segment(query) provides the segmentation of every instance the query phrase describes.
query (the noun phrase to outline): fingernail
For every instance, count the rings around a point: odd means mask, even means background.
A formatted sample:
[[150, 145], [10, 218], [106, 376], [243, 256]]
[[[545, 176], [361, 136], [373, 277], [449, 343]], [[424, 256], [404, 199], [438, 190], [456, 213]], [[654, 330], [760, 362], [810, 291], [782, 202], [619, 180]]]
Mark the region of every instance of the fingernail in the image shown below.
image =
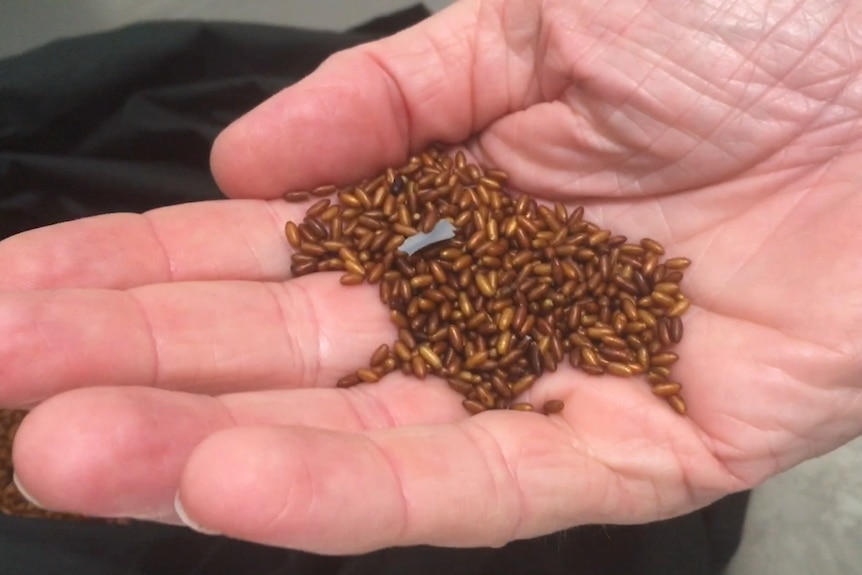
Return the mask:
[[19, 479], [17, 475], [13, 473], [13, 482], [15, 487], [22, 496], [32, 505], [41, 509], [45, 509], [45, 507], [41, 504], [24, 488]]
[[178, 493], [175, 497], [174, 503], [175, 511], [180, 520], [188, 527], [193, 530], [206, 535], [220, 535], [219, 532], [207, 529], [198, 524], [189, 517], [182, 504]]

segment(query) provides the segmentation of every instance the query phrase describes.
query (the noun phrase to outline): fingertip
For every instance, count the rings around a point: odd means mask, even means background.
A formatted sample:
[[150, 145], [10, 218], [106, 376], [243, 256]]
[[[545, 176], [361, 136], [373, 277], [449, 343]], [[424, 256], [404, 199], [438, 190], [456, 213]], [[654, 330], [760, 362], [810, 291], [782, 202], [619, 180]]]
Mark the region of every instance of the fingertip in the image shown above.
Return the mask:
[[273, 490], [273, 480], [279, 478], [287, 491], [293, 491], [295, 466], [299, 458], [290, 456], [291, 449], [283, 439], [276, 444], [271, 431], [264, 428], [245, 427], [222, 431], [207, 438], [198, 445], [188, 459], [182, 473], [175, 501], [178, 516], [194, 530], [205, 532], [217, 532], [248, 540], [266, 543], [278, 543], [268, 529], [276, 522], [285, 503], [286, 494]]
[[[87, 465], [80, 465], [82, 458], [78, 455], [81, 451], [80, 433], [62, 434], [59, 451], [52, 448], [57, 445], [57, 421], [61, 413], [53, 399], [42, 403], [24, 418], [16, 431], [12, 452], [12, 463], [14, 471], [14, 482], [22, 496], [39, 508], [60, 511], [76, 511], [76, 501], [82, 493], [89, 500], [89, 487], [92, 483], [87, 475]], [[66, 416], [63, 421], [74, 428], [77, 418]], [[59, 490], [55, 488], [59, 484], [69, 485], [70, 489]]]
[[15, 488], [22, 497], [31, 505], [40, 509], [45, 509], [45, 506], [36, 499], [24, 485], [17, 473], [13, 473], [12, 481]]
[[361, 436], [299, 427], [245, 427], [220, 432], [201, 443], [189, 459], [183, 473], [178, 495], [184, 514], [196, 527], [259, 543], [293, 548], [311, 552], [344, 554], [368, 551], [383, 547], [397, 539], [400, 523], [402, 500], [394, 495], [397, 486], [392, 483], [388, 466]]
[[209, 160], [211, 173], [217, 185], [222, 192], [230, 196], [232, 191], [238, 188], [238, 183], [233, 175], [236, 171], [231, 169], [232, 165], [231, 158], [236, 152], [230, 153], [236, 149], [240, 138], [234, 134], [237, 130], [237, 124], [243, 120], [244, 116], [227, 125], [216, 137], [211, 147]]
[[194, 531], [207, 535], [220, 535], [218, 531], [207, 529], [189, 515], [184, 506], [179, 492], [176, 493], [174, 500], [174, 510], [181, 523]]
[[50, 509], [103, 517], [134, 517], [169, 521], [174, 515], [174, 496], [183, 464], [195, 445], [215, 430], [231, 424], [227, 412], [216, 401], [192, 395], [145, 388], [119, 388], [97, 387], [71, 391], [47, 400], [38, 406], [24, 419], [17, 432], [13, 449], [13, 462], [17, 478], [29, 497]]
[[397, 89], [377, 65], [360, 50], [335, 54], [310, 76], [276, 94], [228, 126], [214, 141], [210, 158], [211, 170], [220, 189], [229, 197], [276, 198], [289, 191], [333, 183], [338, 184], [361, 179], [388, 165], [397, 164], [406, 157], [409, 144], [406, 110]]

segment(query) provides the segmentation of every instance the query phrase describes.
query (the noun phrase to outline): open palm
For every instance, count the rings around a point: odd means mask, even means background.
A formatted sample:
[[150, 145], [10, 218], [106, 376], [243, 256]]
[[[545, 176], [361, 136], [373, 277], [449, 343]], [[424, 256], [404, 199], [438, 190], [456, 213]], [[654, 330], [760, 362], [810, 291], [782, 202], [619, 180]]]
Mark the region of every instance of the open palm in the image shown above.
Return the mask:
[[[175, 522], [174, 497], [177, 491], [188, 515], [208, 529], [251, 540], [331, 553], [346, 553], [402, 544], [489, 545], [589, 522], [638, 523], [689, 511], [840, 445], [861, 432], [862, 269], [854, 263], [862, 248], [862, 195], [857, 191], [862, 95], [861, 12], [849, 1], [697, 4], [616, 2], [465, 0], [409, 32], [335, 56], [310, 78], [278, 95], [226, 130], [213, 149], [213, 172], [232, 200], [167, 208], [144, 215], [109, 215], [28, 232], [0, 244], [0, 331], [3, 335], [0, 398], [5, 405], [39, 404], [20, 429], [14, 458], [20, 483], [45, 506], [99, 515], [125, 515]], [[684, 382], [689, 416], [678, 417], [639, 380], [589, 377], [568, 368], [544, 377], [526, 399], [565, 398], [566, 411], [554, 416], [492, 411], [469, 419], [446, 383], [391, 375], [378, 384], [335, 390], [336, 378], [363, 365], [376, 346], [395, 337], [374, 287], [345, 288], [327, 273], [288, 280], [290, 251], [281, 234], [285, 219], [301, 219], [303, 207], [276, 200], [284, 191], [367, 176], [434, 141], [462, 142], [475, 160], [508, 170], [515, 190], [586, 207], [588, 219], [633, 238], [648, 236], [694, 261], [684, 287], [693, 302], [674, 375]]]

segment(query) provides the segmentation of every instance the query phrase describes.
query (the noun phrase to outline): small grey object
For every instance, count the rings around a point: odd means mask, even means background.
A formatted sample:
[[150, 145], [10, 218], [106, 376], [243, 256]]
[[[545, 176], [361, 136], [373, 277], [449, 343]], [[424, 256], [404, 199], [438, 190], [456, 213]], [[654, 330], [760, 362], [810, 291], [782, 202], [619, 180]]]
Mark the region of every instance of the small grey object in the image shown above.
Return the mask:
[[455, 237], [455, 227], [449, 220], [439, 220], [429, 233], [418, 233], [406, 239], [397, 250], [403, 252], [409, 256], [424, 248], [439, 242], [451, 239]]

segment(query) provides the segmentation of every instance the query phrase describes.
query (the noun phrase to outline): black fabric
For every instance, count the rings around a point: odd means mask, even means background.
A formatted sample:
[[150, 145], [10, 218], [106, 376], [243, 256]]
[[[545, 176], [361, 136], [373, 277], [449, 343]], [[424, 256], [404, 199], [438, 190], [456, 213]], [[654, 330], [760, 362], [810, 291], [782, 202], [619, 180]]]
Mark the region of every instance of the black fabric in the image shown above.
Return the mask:
[[279, 549], [195, 533], [184, 528], [142, 523], [123, 525], [0, 517], [0, 574], [33, 575], [442, 575], [709, 575], [721, 573], [738, 545], [749, 494], [740, 492], [700, 511], [666, 521], [634, 526], [586, 526], [532, 540], [516, 541], [500, 549], [445, 549], [425, 546], [389, 549], [356, 557], [328, 557]]
[[[84, 216], [115, 211], [141, 211], [163, 205], [221, 197], [208, 171], [208, 152], [214, 136], [231, 120], [312, 70], [330, 53], [395, 31], [421, 19], [428, 13], [418, 7], [376, 21], [349, 33], [331, 33], [248, 25], [185, 22], [141, 24], [113, 32], [59, 42], [0, 63], [0, 233], [4, 237], [26, 229]], [[622, 574], [637, 575], [704, 575], [718, 573], [738, 545], [748, 494], [737, 494], [694, 514], [662, 522], [636, 526], [587, 526], [533, 540], [515, 542], [500, 549], [444, 549], [425, 547], [390, 549], [357, 557], [332, 558], [265, 547], [218, 537], [208, 537], [181, 528], [142, 523], [120, 526], [88, 522], [66, 522], [0, 517], [0, 574], [79, 575], [534, 575]]]

